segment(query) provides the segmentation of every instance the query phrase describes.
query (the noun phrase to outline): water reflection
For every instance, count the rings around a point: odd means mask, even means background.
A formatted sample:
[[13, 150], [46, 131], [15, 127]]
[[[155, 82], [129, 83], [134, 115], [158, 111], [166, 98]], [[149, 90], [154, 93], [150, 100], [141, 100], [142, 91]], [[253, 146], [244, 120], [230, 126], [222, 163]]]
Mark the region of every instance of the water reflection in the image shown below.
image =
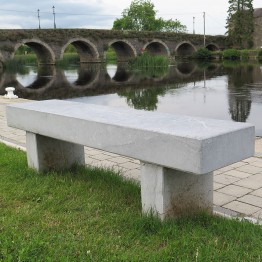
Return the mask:
[[62, 78], [66, 80], [71, 87], [86, 88], [90, 87], [94, 83], [99, 80], [100, 72], [100, 66], [98, 65], [93, 65], [91, 66], [87, 64], [81, 64], [81, 66], [76, 68], [76, 67], [71, 69], [67, 69], [63, 71], [59, 70], [57, 71], [59, 72], [61, 78], [61, 73], [63, 74]]
[[157, 110], [158, 98], [158, 96], [162, 96], [165, 94], [166, 88], [164, 87], [154, 87], [156, 88], [148, 89], [140, 89], [136, 90], [130, 89], [118, 92], [119, 97], [125, 97], [128, 105], [136, 109], [141, 109], [153, 111], [153, 110]]
[[[0, 72], [0, 95], [5, 94], [4, 88], [8, 86], [14, 86], [19, 97], [38, 100], [58, 98], [62, 99], [73, 98], [79, 101], [89, 103], [108, 104], [116, 106], [132, 107], [136, 109], [153, 110], [164, 112], [216, 118], [221, 119], [229, 119], [240, 122], [250, 122], [255, 124], [257, 134], [262, 134], [262, 123], [261, 119], [262, 107], [262, 78], [261, 65], [237, 64], [200, 63], [202, 64], [184, 62], [168, 68], [159, 68], [152, 70], [129, 70], [126, 64], [115, 65], [85, 64], [80, 66], [63, 69], [52, 66], [35, 68], [31, 67], [20, 68], [18, 72]], [[80, 99], [76, 97], [86, 97]]]
[[228, 88], [229, 94], [228, 92], [229, 98], [228, 97], [229, 105], [229, 110], [232, 120], [239, 122], [246, 122], [250, 114], [252, 101], [251, 96], [251, 90], [253, 89], [247, 86], [253, 83], [253, 77], [254, 65], [245, 65], [239, 66], [238, 64], [228, 69], [230, 72], [228, 79]]

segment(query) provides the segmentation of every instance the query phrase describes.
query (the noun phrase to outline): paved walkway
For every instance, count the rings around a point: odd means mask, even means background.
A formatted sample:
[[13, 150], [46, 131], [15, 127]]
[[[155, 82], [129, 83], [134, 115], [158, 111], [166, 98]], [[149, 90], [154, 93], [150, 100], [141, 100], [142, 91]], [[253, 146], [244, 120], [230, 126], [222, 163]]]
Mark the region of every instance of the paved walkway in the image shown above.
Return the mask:
[[[255, 156], [229, 166], [225, 167], [214, 172], [214, 207], [216, 211], [228, 214], [234, 216], [249, 216], [255, 218], [262, 218], [262, 137], [260, 138], [256, 138]], [[137, 160], [98, 150], [91, 148], [86, 148], [86, 163], [90, 165], [111, 168], [121, 172], [125, 176], [140, 181], [140, 162]], [[7, 127], [5, 113], [5, 107], [10, 101], [0, 97], [0, 141], [4, 142], [11, 145], [20, 147], [25, 150], [25, 132], [23, 131]], [[27, 100], [18, 99], [16, 100], [12, 100], [12, 102], [23, 102]]]

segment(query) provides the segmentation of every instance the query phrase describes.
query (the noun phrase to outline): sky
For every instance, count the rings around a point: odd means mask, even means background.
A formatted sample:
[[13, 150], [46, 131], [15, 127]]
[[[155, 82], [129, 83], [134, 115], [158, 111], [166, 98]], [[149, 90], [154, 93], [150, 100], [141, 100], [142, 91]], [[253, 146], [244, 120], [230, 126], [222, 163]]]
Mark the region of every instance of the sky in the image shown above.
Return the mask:
[[[53, 9], [55, 13], [55, 23], [57, 28], [78, 28], [101, 29], [111, 29], [115, 19], [120, 18], [123, 10], [130, 6], [131, 0], [46, 0], [42, 1], [32, 0], [19, 0], [15, 1], [11, 0], [8, 1], [0, 0], [0, 29], [34, 29], [39, 27], [39, 20], [41, 28], [54, 28], [54, 18]], [[205, 22], [206, 34], [215, 35], [223, 35], [226, 31], [225, 27], [228, 7], [228, 0], [162, 0], [151, 0], [157, 11], [157, 17], [161, 17], [165, 19], [178, 19], [182, 24], [186, 25], [189, 33], [192, 33], [194, 28], [196, 34], [203, 34], [204, 30], [204, 23], [203, 12], [205, 12]], [[262, 0], [253, 0], [253, 8], [262, 8]], [[38, 11], [39, 9], [39, 19], [38, 17]]]

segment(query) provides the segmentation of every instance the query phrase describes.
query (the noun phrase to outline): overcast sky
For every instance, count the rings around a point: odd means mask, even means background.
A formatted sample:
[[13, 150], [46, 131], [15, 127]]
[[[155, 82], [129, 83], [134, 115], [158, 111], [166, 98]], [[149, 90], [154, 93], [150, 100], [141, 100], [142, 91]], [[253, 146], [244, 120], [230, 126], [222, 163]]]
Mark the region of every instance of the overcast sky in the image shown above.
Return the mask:
[[[42, 1], [32, 0], [7, 1], [1, 0], [0, 11], [0, 29], [19, 28], [38, 28], [38, 21], [37, 10], [40, 9], [40, 20], [41, 28], [53, 28], [54, 24], [54, 19], [52, 6], [55, 6], [55, 10], [56, 24], [57, 28], [84, 28], [111, 29], [115, 19], [121, 17], [122, 10], [130, 6], [131, 0], [46, 0]], [[182, 24], [186, 25], [189, 33], [193, 32], [193, 17], [195, 17], [195, 33], [203, 34], [203, 12], [206, 12], [206, 33], [214, 35], [219, 34], [224, 34], [228, 7], [228, 0], [163, 0], [152, 0], [155, 6], [155, 10], [158, 11], [157, 16], [167, 19], [178, 19]], [[253, 3], [254, 8], [262, 8], [262, 0], [254, 0]]]

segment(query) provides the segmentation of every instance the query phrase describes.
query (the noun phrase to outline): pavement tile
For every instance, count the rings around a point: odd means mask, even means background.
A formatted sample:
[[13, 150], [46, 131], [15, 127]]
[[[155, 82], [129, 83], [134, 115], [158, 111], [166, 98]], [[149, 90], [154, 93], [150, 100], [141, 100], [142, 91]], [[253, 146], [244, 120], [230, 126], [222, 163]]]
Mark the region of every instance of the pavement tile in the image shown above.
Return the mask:
[[223, 174], [219, 174], [221, 175], [214, 176], [214, 182], [215, 182], [227, 185], [237, 182], [237, 181], [241, 179], [239, 178]]
[[259, 197], [262, 197], [262, 188], [256, 190], [250, 193], [253, 195], [255, 195]]
[[123, 171], [123, 175], [127, 178], [135, 180], [139, 182], [140, 182], [141, 177], [140, 172], [140, 170], [138, 169], [131, 169], [133, 170], [128, 170], [124, 172]]
[[101, 154], [101, 151], [94, 149], [90, 149], [90, 148], [87, 150], [89, 155], [94, 156], [92, 155], [97, 155]]
[[242, 161], [238, 162], [237, 162], [233, 164], [228, 166], [229, 167], [234, 169], [235, 168], [240, 167], [244, 165], [247, 165], [247, 163]]
[[214, 205], [216, 205], [221, 206], [233, 201], [237, 198], [229, 195], [214, 191], [213, 196], [213, 201]]
[[252, 164], [250, 165], [262, 168], [262, 159], [260, 160], [259, 158], [258, 161], [252, 162]]
[[85, 161], [86, 165], [93, 166], [97, 166], [102, 162], [97, 160], [96, 160], [89, 157], [87, 157], [86, 159], [85, 157]]
[[225, 187], [225, 185], [223, 184], [218, 183], [214, 182], [213, 185], [213, 190], [217, 190], [223, 187]]
[[111, 157], [118, 157], [119, 155], [112, 153], [104, 151], [103, 154], [105, 154]]
[[92, 155], [89, 157], [93, 157], [91, 158], [101, 161], [107, 160], [111, 157], [105, 154], [101, 153], [99, 154]]
[[236, 170], [237, 169], [233, 169], [233, 170], [228, 171], [222, 174], [227, 175], [240, 178], [246, 178], [252, 175], [252, 174]]
[[140, 168], [140, 164], [138, 164], [128, 161], [130, 162], [120, 163], [119, 166], [129, 169], [136, 169]]
[[118, 167], [117, 163], [106, 160], [102, 161], [99, 161], [101, 167], [102, 166], [105, 168], [113, 169], [114, 168], [118, 168]]
[[141, 161], [136, 159], [133, 159], [134, 163], [139, 164], [140, 166], [141, 162]]
[[262, 153], [262, 139], [257, 139], [255, 145], [255, 151], [258, 152]]
[[246, 195], [238, 199], [238, 201], [242, 202], [258, 207], [262, 208], [262, 198], [254, 195]]
[[231, 210], [235, 211], [242, 214], [248, 215], [252, 215], [252, 214], [257, 212], [261, 209], [258, 207], [257, 207], [244, 203], [237, 201], [233, 201], [223, 206], [224, 207]]
[[233, 184], [236, 185], [248, 188], [254, 189], [258, 189], [262, 187], [262, 175], [260, 174], [255, 174], [257, 175], [253, 175], [249, 177], [238, 181]]
[[244, 160], [243, 161], [243, 162], [250, 163], [257, 161], [257, 158], [255, 157], [251, 157], [249, 158], [248, 158]]
[[250, 189], [238, 186], [233, 185], [229, 185], [217, 190], [217, 192], [223, 193], [229, 195], [237, 197], [241, 197], [251, 192], [253, 190], [251, 189]]
[[218, 172], [223, 173], [230, 170], [235, 169], [233, 167], [227, 166], [222, 168], [221, 168], [217, 170]]
[[121, 156], [116, 156], [118, 157], [111, 157], [107, 160], [115, 162], [119, 164], [125, 163], [130, 161], [129, 160], [129, 159], [126, 158]]
[[222, 174], [223, 172], [219, 170], [217, 170], [213, 172], [214, 176]]
[[[262, 174], [262, 168], [260, 167], [252, 166], [252, 164], [253, 162], [249, 165], [242, 166], [236, 169], [236, 170], [252, 174]], [[258, 161], [253, 161], [256, 162]]]

